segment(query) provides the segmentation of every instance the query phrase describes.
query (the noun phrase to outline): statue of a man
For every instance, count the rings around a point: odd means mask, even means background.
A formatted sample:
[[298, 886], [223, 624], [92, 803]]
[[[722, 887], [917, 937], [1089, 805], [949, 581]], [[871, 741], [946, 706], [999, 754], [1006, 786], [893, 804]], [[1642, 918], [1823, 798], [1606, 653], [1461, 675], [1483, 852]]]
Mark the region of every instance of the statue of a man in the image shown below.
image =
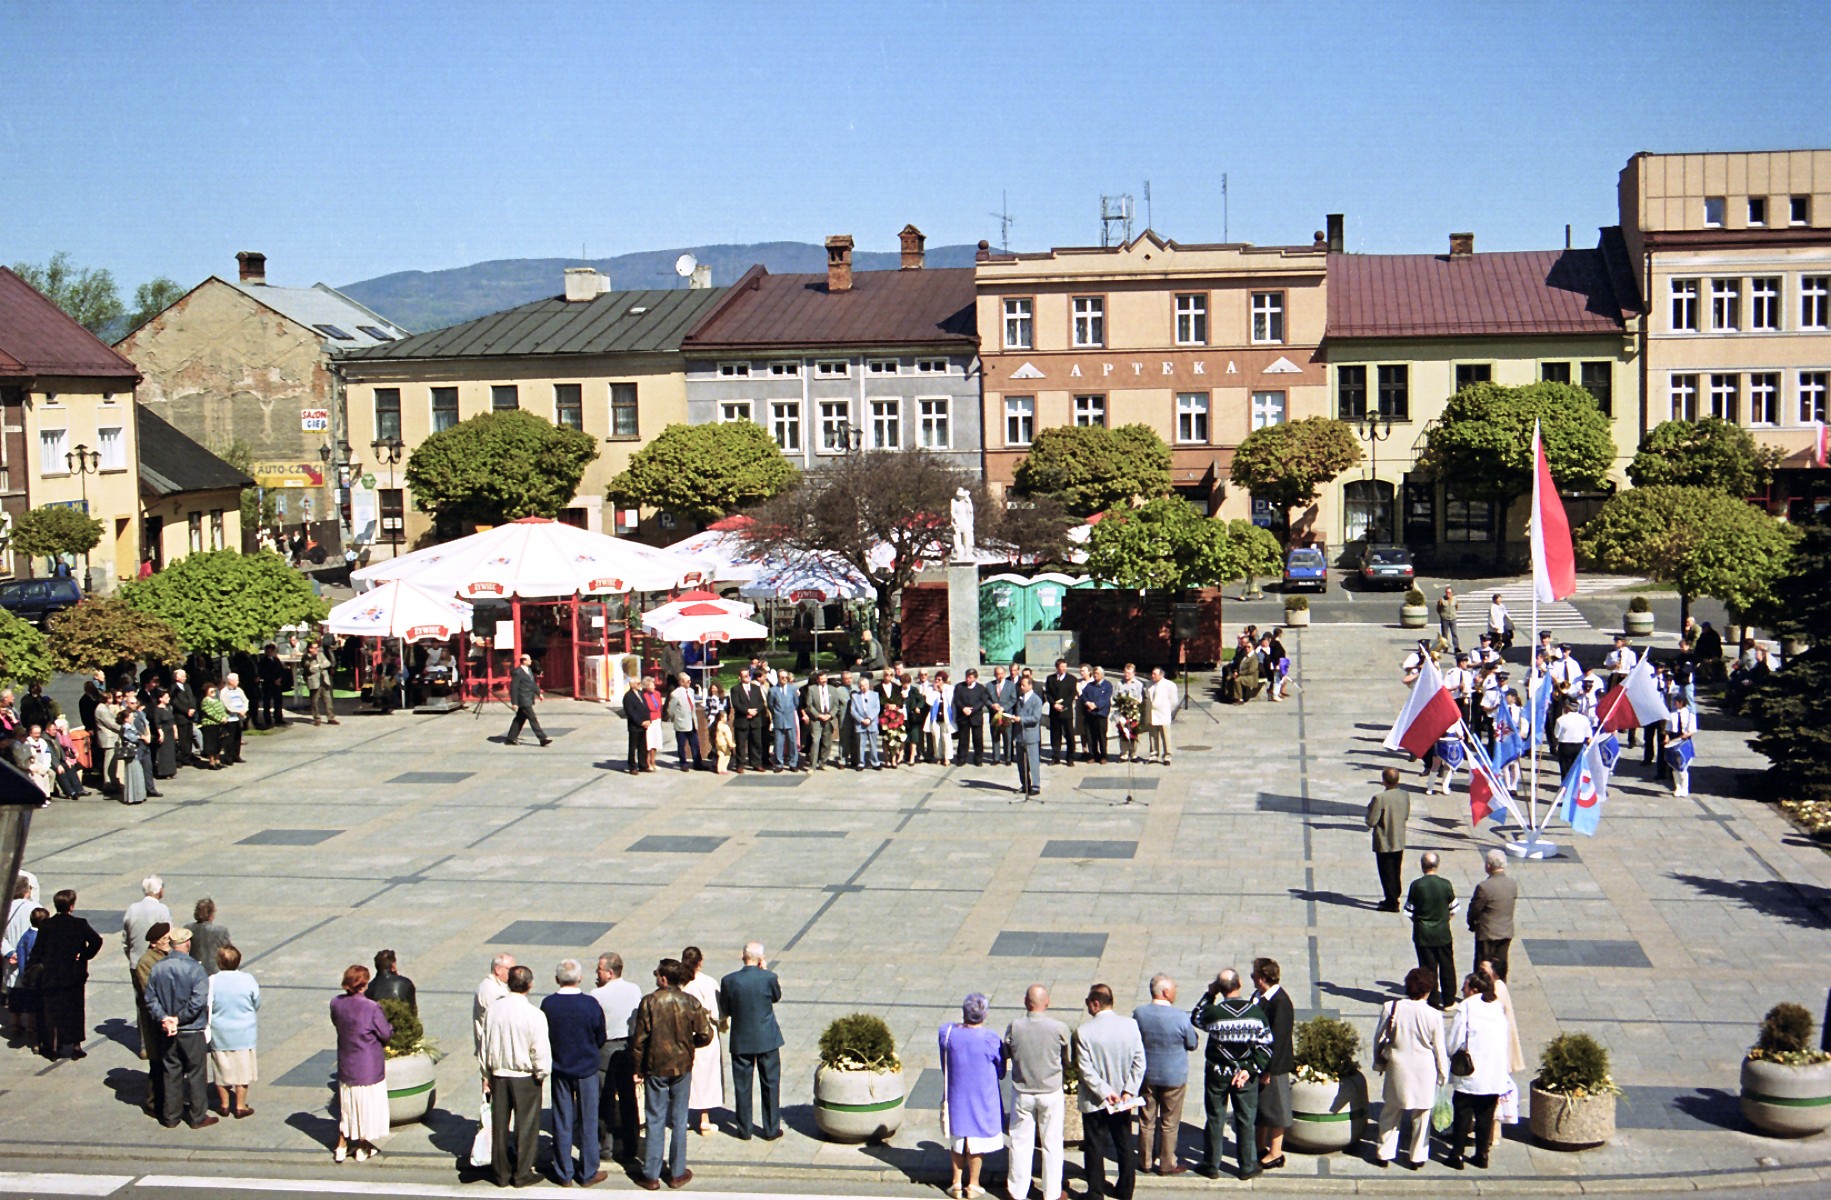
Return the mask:
[[953, 533], [953, 555], [956, 560], [971, 560], [974, 556], [974, 508], [972, 499], [967, 489], [961, 486], [950, 504]]

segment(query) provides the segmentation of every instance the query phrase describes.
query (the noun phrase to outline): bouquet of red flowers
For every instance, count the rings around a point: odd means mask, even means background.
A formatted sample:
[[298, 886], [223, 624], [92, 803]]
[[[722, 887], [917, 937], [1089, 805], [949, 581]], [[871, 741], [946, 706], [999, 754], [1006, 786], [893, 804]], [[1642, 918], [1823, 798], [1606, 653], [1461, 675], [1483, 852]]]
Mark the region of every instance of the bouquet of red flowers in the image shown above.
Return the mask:
[[1117, 722], [1120, 736], [1127, 741], [1136, 740], [1138, 724], [1141, 714], [1141, 705], [1139, 699], [1121, 691], [1113, 696], [1112, 711]]
[[880, 714], [880, 738], [883, 750], [887, 759], [894, 761], [894, 756], [904, 748], [907, 738], [905, 709], [899, 707], [886, 707]]

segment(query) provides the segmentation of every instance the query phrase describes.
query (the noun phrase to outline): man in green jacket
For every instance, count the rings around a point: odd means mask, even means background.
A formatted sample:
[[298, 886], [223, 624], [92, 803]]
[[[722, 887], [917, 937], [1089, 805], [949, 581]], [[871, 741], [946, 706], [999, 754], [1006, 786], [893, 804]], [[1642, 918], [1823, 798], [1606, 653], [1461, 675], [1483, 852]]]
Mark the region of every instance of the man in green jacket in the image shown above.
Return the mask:
[[1434, 973], [1436, 983], [1432, 1006], [1446, 1012], [1453, 1009], [1457, 980], [1454, 964], [1453, 940], [1450, 919], [1459, 905], [1450, 881], [1438, 875], [1440, 861], [1437, 853], [1426, 851], [1421, 858], [1422, 875], [1413, 881], [1408, 891], [1405, 908], [1413, 923], [1414, 945], [1419, 966]]
[[1372, 797], [1366, 813], [1366, 824], [1372, 832], [1372, 846], [1383, 891], [1383, 899], [1378, 911], [1395, 913], [1399, 911], [1400, 878], [1409, 812], [1409, 796], [1400, 788], [1400, 775], [1398, 769], [1389, 767], [1383, 770], [1381, 778], [1383, 790]]

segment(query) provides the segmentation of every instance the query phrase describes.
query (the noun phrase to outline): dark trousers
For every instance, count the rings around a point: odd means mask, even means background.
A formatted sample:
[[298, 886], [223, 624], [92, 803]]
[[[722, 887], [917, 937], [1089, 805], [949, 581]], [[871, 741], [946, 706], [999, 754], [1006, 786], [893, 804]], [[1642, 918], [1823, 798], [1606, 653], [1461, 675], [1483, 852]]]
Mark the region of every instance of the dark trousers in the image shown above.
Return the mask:
[[675, 736], [680, 765], [684, 768], [690, 748], [695, 769], [703, 769], [703, 759], [701, 753], [698, 730], [676, 731]]
[[[558, 1180], [584, 1182], [598, 1173], [600, 1155], [598, 1133], [601, 1078], [595, 1073], [581, 1077], [570, 1077], [554, 1073], [550, 1081], [553, 1116], [552, 1121], [554, 1175]], [[573, 1148], [576, 1143], [578, 1151], [577, 1165], [573, 1159]]]
[[1453, 944], [1430, 946], [1414, 943], [1418, 965], [1434, 974], [1436, 985], [1431, 1002], [1440, 1009], [1452, 1003], [1459, 989], [1455, 972]]
[[512, 743], [517, 741], [522, 731], [524, 724], [532, 730], [538, 740], [546, 742], [547, 738], [531, 705], [519, 705], [515, 707], [513, 718], [505, 738], [505, 742]]
[[[1073, 762], [1073, 717], [1071, 712], [1056, 713], [1052, 710], [1049, 714], [1049, 730], [1052, 761], [1060, 766], [1064, 761]], [[1066, 756], [1064, 760], [1064, 743]]]
[[647, 1076], [644, 1085], [647, 1125], [643, 1164], [643, 1177], [652, 1180], [662, 1179], [665, 1165], [667, 1180], [680, 1179], [686, 1172], [686, 1145], [690, 1074], [669, 1077]]
[[192, 763], [196, 757], [194, 750], [195, 744], [193, 732], [193, 722], [188, 716], [178, 713], [175, 717], [177, 729], [177, 760], [181, 763]]
[[1452, 1096], [1454, 1118], [1448, 1161], [1460, 1161], [1472, 1131], [1475, 1139], [1474, 1159], [1478, 1162], [1486, 1162], [1489, 1155], [1498, 1095], [1474, 1095], [1457, 1091]]
[[1258, 1077], [1250, 1075], [1242, 1088], [1231, 1087], [1231, 1074], [1218, 1077], [1206, 1071], [1204, 1097], [1206, 1114], [1205, 1135], [1206, 1151], [1205, 1166], [1212, 1171], [1219, 1171], [1224, 1157], [1224, 1144], [1228, 1103], [1232, 1104], [1232, 1125], [1241, 1174], [1247, 1171], [1249, 1161], [1255, 1164], [1258, 1156], [1255, 1128], [1257, 1115], [1259, 1087]]
[[1561, 742], [1556, 744], [1555, 751], [1559, 767], [1560, 781], [1567, 779], [1582, 750], [1583, 743], [1565, 743]]
[[[540, 1083], [531, 1076], [506, 1076], [492, 1074], [490, 1078], [492, 1127], [491, 1168], [497, 1186], [524, 1186], [536, 1180], [535, 1165], [540, 1133]], [[515, 1146], [513, 1162], [510, 1157], [510, 1134], [511, 1118], [515, 1132]]]
[[221, 760], [225, 765], [242, 761], [243, 724], [240, 720], [232, 719], [222, 724], [221, 745]]
[[1390, 908], [1395, 908], [1399, 904], [1403, 854], [1401, 850], [1388, 852], [1375, 851], [1376, 865], [1383, 894], [1383, 902]]
[[1489, 940], [1476, 938], [1475, 962], [1487, 961], [1492, 963], [1496, 976], [1505, 983], [1508, 973], [1508, 956], [1510, 948], [1511, 938]]
[[1177, 1165], [1177, 1142], [1187, 1085], [1165, 1086], [1144, 1084], [1142, 1091], [1144, 1103], [1140, 1136], [1140, 1163], [1143, 1170], [1150, 1171], [1154, 1166], [1161, 1170], [1167, 1170]]
[[762, 769], [765, 765], [765, 729], [759, 724], [745, 722], [734, 725], [734, 765], [738, 770], [751, 769]]
[[772, 1138], [780, 1132], [780, 1050], [771, 1050], [760, 1054], [731, 1054], [734, 1109], [739, 1128], [738, 1136], [747, 1139], [753, 1135], [751, 1125], [753, 1070], [761, 1085], [761, 1133]]
[[276, 683], [263, 683], [257, 685], [257, 696], [254, 717], [256, 726], [260, 728], [270, 728], [284, 723], [284, 690]]
[[627, 743], [627, 760], [629, 773], [634, 774], [644, 769], [646, 762], [646, 728], [641, 725], [626, 721]]
[[[1136, 1154], [1132, 1141], [1130, 1112], [1108, 1113], [1103, 1110], [1083, 1114], [1084, 1140], [1084, 1176], [1087, 1196], [1096, 1200], [1104, 1196], [1112, 1196], [1119, 1200], [1131, 1200], [1135, 1188]], [[1104, 1162], [1109, 1158], [1116, 1163], [1117, 1182], [1109, 1189], [1106, 1182]]]
[[1083, 755], [1095, 762], [1104, 764], [1107, 760], [1108, 715], [1089, 712], [1085, 716], [1085, 728], [1082, 741], [1082, 749]]
[[627, 1047], [627, 1039], [619, 1039], [606, 1043], [609, 1050], [600, 1096], [600, 1143], [608, 1150], [613, 1138], [621, 1143], [622, 1155], [627, 1158], [636, 1155], [640, 1114], [638, 1110], [634, 1077], [634, 1060]]
[[1017, 756], [1015, 735], [1017, 727], [1013, 724], [999, 719], [994, 724], [991, 731], [991, 749], [994, 763], [1002, 765], [1012, 762]]
[[983, 764], [984, 744], [984, 721], [975, 716], [971, 718], [963, 718], [957, 728], [956, 737], [957, 741], [955, 759], [956, 766], [964, 764], [970, 738], [975, 767]]
[[161, 1120], [165, 1119], [165, 1099], [164, 1061], [166, 1037], [161, 1026], [146, 1013], [142, 1004], [141, 1009], [141, 1040], [148, 1059], [148, 1093], [145, 1107], [150, 1114]]
[[181, 1031], [173, 1036], [160, 1035], [162, 1078], [160, 1119], [169, 1126], [181, 1119], [192, 1126], [202, 1122], [207, 1115], [207, 1046], [203, 1030]]

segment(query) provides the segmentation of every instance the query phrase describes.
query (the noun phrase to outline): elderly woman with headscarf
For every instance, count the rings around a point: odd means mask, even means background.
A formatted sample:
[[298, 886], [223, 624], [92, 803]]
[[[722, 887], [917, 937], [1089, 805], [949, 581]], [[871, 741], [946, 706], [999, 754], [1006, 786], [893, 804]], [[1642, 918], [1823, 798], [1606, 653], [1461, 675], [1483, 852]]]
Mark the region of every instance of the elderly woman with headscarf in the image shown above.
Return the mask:
[[1002, 1147], [1004, 1121], [999, 1081], [1005, 1072], [1002, 1039], [984, 1026], [989, 1004], [986, 996], [976, 992], [967, 996], [962, 1005], [962, 1022], [943, 1025], [939, 1032], [944, 1090], [944, 1135], [948, 1140], [952, 1167], [951, 1198], [971, 1200], [984, 1194], [979, 1182], [984, 1156]]
[[29, 726], [29, 731], [23, 743], [28, 757], [27, 772], [33, 782], [47, 797], [51, 795], [54, 787], [54, 758], [51, 746], [40, 726], [36, 724]]
[[60, 715], [56, 717], [46, 735], [51, 745], [53, 757], [53, 769], [59, 794], [71, 799], [78, 798], [86, 794], [82, 783], [80, 758], [66, 718]]

